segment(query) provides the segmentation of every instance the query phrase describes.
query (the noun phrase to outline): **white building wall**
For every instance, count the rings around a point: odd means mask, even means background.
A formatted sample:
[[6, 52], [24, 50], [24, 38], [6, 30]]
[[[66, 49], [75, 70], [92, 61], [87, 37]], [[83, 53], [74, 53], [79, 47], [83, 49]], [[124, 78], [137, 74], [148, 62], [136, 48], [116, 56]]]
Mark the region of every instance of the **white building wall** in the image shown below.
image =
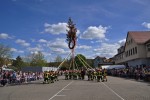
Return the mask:
[[143, 44], [139, 44], [138, 47], [138, 55], [139, 53], [138, 57], [141, 58], [146, 58], [147, 57], [146, 46]]
[[[145, 44], [138, 44], [133, 40], [129, 33], [126, 41], [125, 49], [124, 53], [123, 51], [123, 58], [120, 58], [120, 55], [122, 55], [122, 54], [116, 55], [118, 56], [115, 58], [119, 58], [117, 59], [115, 60], [115, 64], [128, 63], [129, 66], [133, 66], [145, 64], [148, 65], [150, 65], [150, 59], [147, 58], [150, 57], [150, 52], [147, 51], [146, 46]], [[134, 48], [137, 47], [137, 52], [135, 55], [135, 49], [134, 51], [134, 55], [133, 52], [133, 48]], [[128, 51], [129, 54], [129, 52], [130, 50], [130, 55], [128, 54], [128, 56], [126, 55], [127, 51]], [[132, 50], [132, 56], [131, 53], [131, 48]]]
[[128, 65], [131, 66], [136, 67], [138, 64], [138, 66], [141, 65], [146, 64], [144, 65], [149, 66], [150, 64], [150, 59], [138, 59], [134, 60], [128, 61]]

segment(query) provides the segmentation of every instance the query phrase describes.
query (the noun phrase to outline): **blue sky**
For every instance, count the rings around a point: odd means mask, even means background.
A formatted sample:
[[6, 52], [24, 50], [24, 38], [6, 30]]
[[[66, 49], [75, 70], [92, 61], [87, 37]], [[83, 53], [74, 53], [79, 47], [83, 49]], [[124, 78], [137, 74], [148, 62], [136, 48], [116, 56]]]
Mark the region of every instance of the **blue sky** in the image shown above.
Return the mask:
[[66, 38], [66, 24], [70, 16], [76, 24], [78, 31], [78, 36], [77, 45], [75, 51], [76, 54], [80, 53], [84, 55], [88, 58], [94, 58], [97, 56], [108, 57], [106, 58], [113, 57], [117, 52], [117, 48], [119, 48], [124, 42], [128, 31], [150, 31], [150, 5], [149, 7], [150, 1], [148, 0], [0, 0], [0, 43], [4, 44], [9, 46], [13, 52], [13, 58], [15, 58], [19, 55], [24, 57], [31, 53], [35, 53], [40, 50], [45, 56], [46, 61], [53, 61], [57, 55], [64, 57], [68, 55], [70, 51], [67, 45]]

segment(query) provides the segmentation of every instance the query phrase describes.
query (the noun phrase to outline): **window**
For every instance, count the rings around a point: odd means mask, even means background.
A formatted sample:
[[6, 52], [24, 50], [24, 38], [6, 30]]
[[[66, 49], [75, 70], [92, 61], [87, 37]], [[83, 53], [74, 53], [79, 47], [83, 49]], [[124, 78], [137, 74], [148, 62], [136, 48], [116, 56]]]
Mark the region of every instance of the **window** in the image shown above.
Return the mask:
[[130, 41], [129, 39], [129, 46], [131, 42]]
[[127, 57], [127, 52], [125, 52], [125, 56]]
[[150, 43], [148, 44], [147, 45], [147, 51], [150, 51]]
[[135, 47], [135, 54], [137, 54], [137, 47]]
[[131, 45], [132, 43], [132, 38], [131, 40]]
[[134, 48], [132, 50], [133, 52], [133, 56], [135, 53]]
[[126, 57], [128, 57], [128, 50], [126, 53]]
[[129, 45], [128, 41], [127, 40], [126, 44]]
[[130, 51], [132, 56], [132, 49]]

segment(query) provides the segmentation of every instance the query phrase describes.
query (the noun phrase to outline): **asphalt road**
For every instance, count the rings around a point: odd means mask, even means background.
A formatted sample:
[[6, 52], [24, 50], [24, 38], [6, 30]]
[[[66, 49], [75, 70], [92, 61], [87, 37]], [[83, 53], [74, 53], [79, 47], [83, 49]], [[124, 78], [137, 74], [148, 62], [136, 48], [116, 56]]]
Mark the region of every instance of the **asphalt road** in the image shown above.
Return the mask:
[[54, 83], [50, 84], [42, 84], [42, 81], [39, 81], [33, 82], [29, 84], [18, 85], [10, 86], [0, 87], [0, 100], [150, 100], [150, 83], [146, 83], [141, 81], [137, 81], [130, 79], [119, 78], [113, 77], [108, 77], [108, 82], [101, 82], [82, 80], [66, 80], [62, 79], [65, 77], [60, 77], [60, 80]]

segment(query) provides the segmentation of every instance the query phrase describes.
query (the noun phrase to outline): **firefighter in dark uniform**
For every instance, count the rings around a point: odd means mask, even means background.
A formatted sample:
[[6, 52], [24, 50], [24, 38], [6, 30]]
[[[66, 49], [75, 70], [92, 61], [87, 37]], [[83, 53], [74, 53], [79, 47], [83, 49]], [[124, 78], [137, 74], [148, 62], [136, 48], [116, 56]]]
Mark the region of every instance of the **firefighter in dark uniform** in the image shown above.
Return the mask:
[[93, 80], [94, 80], [98, 79], [96, 77], [96, 71], [94, 69], [93, 74]]
[[97, 71], [97, 82], [100, 82], [100, 79], [102, 82], [102, 71], [103, 70], [99, 69]]
[[73, 73], [72, 70], [69, 70], [69, 79], [73, 79], [72, 78]]
[[88, 69], [87, 71], [88, 81], [90, 81], [92, 76], [92, 72], [91, 69]]
[[81, 79], [81, 70], [79, 70], [77, 71], [78, 79]]
[[44, 82], [42, 83], [48, 83], [49, 85], [49, 72], [45, 71], [44, 74]]
[[81, 77], [83, 81], [85, 77], [85, 70], [82, 69], [81, 72]]
[[54, 83], [54, 77], [55, 79], [54, 72], [55, 71], [50, 71], [50, 75], [51, 83]]
[[107, 83], [107, 70], [105, 69], [103, 69], [103, 82], [106, 81]]
[[69, 73], [67, 69], [64, 74], [65, 74], [65, 80], [68, 80], [69, 78], [68, 79]]
[[91, 70], [91, 81], [95, 80], [94, 79], [94, 70]]
[[77, 71], [75, 69], [73, 72], [73, 79], [76, 80], [77, 78]]
[[54, 77], [55, 81], [59, 81], [58, 78], [59, 72], [57, 71], [54, 72]]

